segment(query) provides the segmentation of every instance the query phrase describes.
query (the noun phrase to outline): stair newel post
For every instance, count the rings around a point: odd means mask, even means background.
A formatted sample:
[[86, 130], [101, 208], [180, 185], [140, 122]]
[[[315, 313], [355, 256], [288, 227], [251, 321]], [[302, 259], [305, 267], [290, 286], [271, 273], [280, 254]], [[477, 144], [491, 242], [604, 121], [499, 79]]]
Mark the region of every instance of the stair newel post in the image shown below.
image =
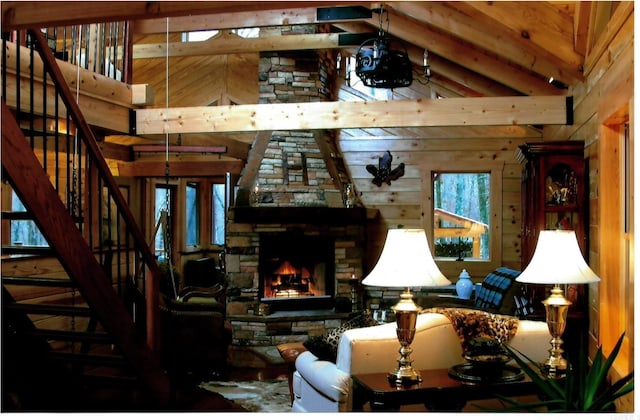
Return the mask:
[[162, 275], [159, 268], [156, 266], [155, 268], [149, 267], [146, 273], [145, 286], [146, 316], [147, 320], [146, 325], [147, 344], [152, 351], [156, 351], [160, 348], [161, 330], [159, 327], [159, 320], [158, 316], [159, 312], [159, 306], [160, 302], [159, 297], [160, 290], [159, 289], [160, 280]]

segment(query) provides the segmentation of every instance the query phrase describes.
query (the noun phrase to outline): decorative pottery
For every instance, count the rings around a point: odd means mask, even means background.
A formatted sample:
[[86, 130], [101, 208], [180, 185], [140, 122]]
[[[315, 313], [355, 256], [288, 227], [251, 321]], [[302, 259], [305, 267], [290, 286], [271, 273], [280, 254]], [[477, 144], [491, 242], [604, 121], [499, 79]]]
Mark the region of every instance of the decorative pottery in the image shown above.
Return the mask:
[[473, 290], [474, 286], [469, 274], [464, 268], [459, 276], [459, 278], [455, 285], [457, 294], [460, 298], [465, 299], [469, 299]]

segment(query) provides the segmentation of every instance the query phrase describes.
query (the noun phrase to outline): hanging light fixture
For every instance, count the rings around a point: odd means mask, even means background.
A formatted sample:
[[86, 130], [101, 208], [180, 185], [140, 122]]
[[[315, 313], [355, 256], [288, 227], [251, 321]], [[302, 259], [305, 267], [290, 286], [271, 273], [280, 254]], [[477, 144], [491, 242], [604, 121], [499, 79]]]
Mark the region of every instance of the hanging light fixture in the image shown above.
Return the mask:
[[[388, 25], [389, 23], [388, 14], [383, 7], [380, 8], [379, 31], [377, 37], [366, 40], [359, 47], [356, 54], [356, 73], [365, 85], [374, 88], [394, 88], [410, 86], [413, 80], [412, 71], [412, 64], [406, 50], [400, 41], [392, 40], [388, 35]], [[387, 33], [383, 29], [383, 15], [387, 13]], [[400, 49], [394, 47], [394, 45], [402, 47]]]
[[423, 62], [424, 76], [426, 80], [427, 85], [430, 81], [431, 73], [430, 66], [428, 62], [428, 52], [425, 48], [423, 55]]

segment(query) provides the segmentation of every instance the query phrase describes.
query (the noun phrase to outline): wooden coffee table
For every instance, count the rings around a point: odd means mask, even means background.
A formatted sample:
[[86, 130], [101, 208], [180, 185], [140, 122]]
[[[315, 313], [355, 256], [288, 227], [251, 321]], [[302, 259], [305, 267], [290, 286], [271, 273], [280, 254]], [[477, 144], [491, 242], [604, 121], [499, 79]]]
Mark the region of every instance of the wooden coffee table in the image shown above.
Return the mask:
[[369, 402], [372, 410], [377, 411], [398, 411], [401, 405], [424, 404], [427, 410], [436, 412], [449, 411], [461, 411], [468, 401], [494, 398], [498, 395], [513, 397], [513, 396], [534, 395], [537, 391], [536, 385], [526, 376], [522, 380], [506, 382], [466, 382], [452, 378], [448, 373], [449, 369], [421, 370], [422, 382], [411, 385], [396, 385], [389, 382], [386, 373], [358, 374], [352, 376], [354, 384], [353, 389], [353, 411], [362, 411], [364, 403]]

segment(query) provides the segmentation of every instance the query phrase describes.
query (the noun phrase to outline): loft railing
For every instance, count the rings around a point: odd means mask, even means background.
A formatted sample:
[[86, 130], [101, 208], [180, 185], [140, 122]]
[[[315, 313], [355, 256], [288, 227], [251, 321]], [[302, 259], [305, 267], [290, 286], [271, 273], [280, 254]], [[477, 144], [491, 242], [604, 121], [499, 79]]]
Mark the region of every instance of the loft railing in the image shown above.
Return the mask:
[[[50, 45], [43, 32], [31, 30], [25, 33], [21, 32], [4, 33], [1, 77], [2, 99], [11, 110], [58, 195], [113, 285], [115, 292], [121, 297], [142, 333], [146, 335], [150, 348], [155, 349], [159, 339], [157, 326], [158, 300], [158, 286], [161, 274], [154, 256], [135, 220], [127, 203], [128, 197], [127, 187], [118, 185], [103, 156], [95, 136], [82, 114], [77, 101], [78, 94], [69, 88], [57, 63]], [[16, 52], [9, 55], [7, 45], [12, 42], [25, 45], [11, 50]]]
[[116, 80], [129, 83], [130, 69], [129, 37], [129, 22], [116, 22], [47, 28], [42, 31], [49, 47], [57, 59], [69, 62], [80, 67]]

